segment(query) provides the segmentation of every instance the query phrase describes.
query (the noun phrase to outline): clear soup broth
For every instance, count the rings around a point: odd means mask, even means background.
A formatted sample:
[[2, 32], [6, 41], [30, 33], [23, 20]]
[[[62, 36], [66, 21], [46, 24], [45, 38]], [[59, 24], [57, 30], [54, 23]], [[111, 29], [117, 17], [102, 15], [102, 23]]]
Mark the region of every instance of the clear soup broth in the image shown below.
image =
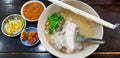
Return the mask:
[[[64, 19], [64, 21], [66, 21], [70, 19], [68, 18], [72, 18], [71, 22], [72, 20], [72, 24], [73, 22], [76, 26], [77, 24], [78, 32], [79, 33], [84, 36], [87, 37], [92, 38], [94, 35], [94, 30], [93, 29], [94, 25], [93, 27], [93, 22], [83, 17], [72, 12], [68, 10], [64, 10], [66, 9], [62, 10], [58, 12]], [[53, 38], [56, 33], [59, 32], [58, 30], [53, 33], [55, 34], [49, 34], [48, 32], [48, 28], [50, 27], [46, 26], [45, 29], [45, 34], [46, 38], [51, 45], [52, 46], [57, 50], [63, 53], [65, 53], [69, 54], [72, 53], [76, 53], [81, 51], [81, 49], [76, 49], [75, 45], [76, 46], [76, 44], [74, 44], [74, 45], [72, 48], [67, 50], [70, 50], [67, 52], [66, 52], [66, 48], [64, 46], [63, 48], [64, 44], [68, 44], [66, 43], [65, 42], [66, 39], [62, 40], [64, 39], [60, 39], [65, 36], [63, 35], [64, 36], [60, 36], [62, 37], [58, 39], [55, 39]], [[85, 47], [89, 46], [90, 44], [89, 43], [85, 43], [84, 46]], [[74, 39], [68, 42], [74, 42], [74, 43], [76, 42], [72, 41], [76, 39], [73, 37]], [[50, 22], [49, 24], [47, 19], [46, 23], [47, 25], [50, 24]], [[73, 52], [69, 52], [71, 49], [72, 51]], [[62, 23], [61, 23], [62, 25], [64, 24]], [[73, 47], [74, 47], [74, 49], [72, 49]], [[71, 28], [70, 30], [72, 30]], [[69, 43], [68, 45], [70, 45]], [[78, 46], [79, 48], [79, 45]]]

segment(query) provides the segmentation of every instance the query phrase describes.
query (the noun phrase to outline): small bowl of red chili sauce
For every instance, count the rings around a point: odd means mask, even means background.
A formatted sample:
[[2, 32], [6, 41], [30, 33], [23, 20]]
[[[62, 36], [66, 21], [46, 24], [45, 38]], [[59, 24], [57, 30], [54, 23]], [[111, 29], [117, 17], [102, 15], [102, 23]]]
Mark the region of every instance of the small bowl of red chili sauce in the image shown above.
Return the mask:
[[44, 4], [40, 1], [29, 1], [27, 2], [23, 5], [21, 9], [21, 13], [22, 17], [28, 21], [33, 22], [38, 21], [42, 13], [45, 9], [46, 8]]

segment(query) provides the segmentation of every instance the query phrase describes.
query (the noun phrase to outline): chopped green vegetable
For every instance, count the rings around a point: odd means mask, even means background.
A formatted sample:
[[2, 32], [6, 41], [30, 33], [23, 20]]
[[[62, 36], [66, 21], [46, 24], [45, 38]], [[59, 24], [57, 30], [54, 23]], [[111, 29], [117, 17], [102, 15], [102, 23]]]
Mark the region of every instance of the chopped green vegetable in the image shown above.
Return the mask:
[[53, 34], [55, 32], [51, 29], [49, 29], [48, 32], [49, 34]]
[[50, 25], [49, 26], [48, 33], [50, 34], [54, 34], [54, 32], [58, 29], [60, 24], [63, 20], [64, 19], [59, 13], [55, 13], [50, 16], [48, 16], [48, 21]]

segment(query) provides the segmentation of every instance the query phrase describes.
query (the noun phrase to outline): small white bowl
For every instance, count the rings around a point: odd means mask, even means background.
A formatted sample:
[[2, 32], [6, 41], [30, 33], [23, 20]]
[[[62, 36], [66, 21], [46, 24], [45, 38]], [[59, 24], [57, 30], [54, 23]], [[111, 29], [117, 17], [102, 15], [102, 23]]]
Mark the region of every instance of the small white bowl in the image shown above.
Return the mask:
[[[21, 11], [21, 16], [28, 21], [32, 22], [39, 21], [37, 20], [39, 19], [41, 15], [40, 14], [39, 18], [34, 20], [30, 20], [24, 16], [23, 11], [24, 7], [28, 4], [33, 2], [37, 2], [43, 6], [44, 8], [44, 10], [42, 11], [44, 11], [46, 7], [45, 6], [41, 1], [29, 1], [27, 2], [22, 6]], [[35, 11], [34, 9], [33, 11]], [[42, 13], [41, 12], [41, 14], [42, 14]]]
[[[37, 31], [38, 29], [38, 34], [41, 42], [46, 49], [51, 53], [56, 56], [62, 58], [83, 58], [88, 56], [94, 52], [99, 46], [99, 44], [94, 44], [87, 47], [83, 50], [77, 53], [70, 54], [66, 54], [58, 51], [52, 47], [52, 44], [51, 46], [45, 36], [44, 31], [45, 27], [45, 23], [48, 17], [49, 16], [54, 13], [61, 11], [63, 8], [55, 5], [53, 4], [51, 4], [51, 6], [50, 4], [42, 14], [39, 21], [38, 20], [38, 24], [37, 29], [38, 27]], [[77, 8], [89, 13], [97, 17], [99, 17], [99, 16], [95, 10], [91, 7], [85, 3], [80, 1], [62, 1]], [[99, 24], [94, 23], [93, 25], [95, 26], [93, 28], [94, 32], [94, 38], [97, 38], [102, 39], [103, 35], [103, 26]]]
[[[13, 14], [8, 16], [3, 20], [1, 27], [2, 33], [7, 36], [10, 37], [14, 37], [18, 35], [25, 29], [26, 25], [26, 20], [24, 20], [24, 19], [21, 15], [17, 14]], [[7, 19], [11, 17], [12, 16], [17, 16], [21, 17], [24, 21], [24, 25], [22, 29], [20, 31], [16, 33], [11, 35], [6, 33], [4, 30], [4, 27], [5, 23], [9, 20]]]

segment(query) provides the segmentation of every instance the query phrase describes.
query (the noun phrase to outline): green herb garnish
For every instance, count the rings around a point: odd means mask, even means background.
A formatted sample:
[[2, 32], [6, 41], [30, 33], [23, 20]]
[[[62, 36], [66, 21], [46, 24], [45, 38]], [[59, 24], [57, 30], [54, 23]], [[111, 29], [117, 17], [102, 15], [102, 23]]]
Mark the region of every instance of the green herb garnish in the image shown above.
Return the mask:
[[49, 27], [48, 32], [50, 34], [54, 34], [55, 31], [59, 28], [60, 24], [63, 20], [64, 19], [59, 13], [55, 13], [50, 16], [48, 16]]

